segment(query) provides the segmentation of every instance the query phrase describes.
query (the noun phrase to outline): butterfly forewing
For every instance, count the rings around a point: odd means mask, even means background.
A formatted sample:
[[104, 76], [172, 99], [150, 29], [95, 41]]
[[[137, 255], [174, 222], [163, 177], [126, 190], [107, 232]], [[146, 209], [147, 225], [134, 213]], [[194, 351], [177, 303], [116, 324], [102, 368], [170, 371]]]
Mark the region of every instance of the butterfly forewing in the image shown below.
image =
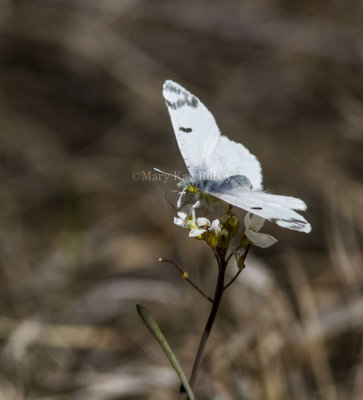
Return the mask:
[[214, 150], [220, 136], [220, 131], [213, 116], [200, 100], [181, 86], [174, 82], [169, 80], [164, 83], [163, 92], [179, 147], [188, 169], [192, 176], [206, 171], [206, 166], [207, 162]]
[[242, 144], [236, 143], [221, 134], [216, 122], [212, 114], [198, 98], [176, 83], [171, 80], [164, 82], [163, 93], [170, 115], [173, 126], [180, 150], [183, 156], [188, 169], [193, 177], [201, 177], [198, 179], [224, 179], [229, 176], [234, 175], [243, 175], [248, 177], [255, 189], [261, 188], [262, 182], [261, 166], [256, 157], [249, 152]]

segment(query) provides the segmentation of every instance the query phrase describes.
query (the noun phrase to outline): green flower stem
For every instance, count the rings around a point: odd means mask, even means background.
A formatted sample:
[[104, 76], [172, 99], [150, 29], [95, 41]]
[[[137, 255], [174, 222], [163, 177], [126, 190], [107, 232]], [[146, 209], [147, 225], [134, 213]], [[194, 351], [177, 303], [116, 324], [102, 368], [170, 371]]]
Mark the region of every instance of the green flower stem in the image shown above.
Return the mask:
[[190, 385], [175, 356], [165, 338], [156, 322], [150, 312], [146, 307], [139, 303], [136, 306], [139, 314], [143, 321], [149, 329], [158, 342], [177, 373], [182, 384], [190, 400], [195, 400], [193, 392]]
[[225, 272], [227, 264], [224, 256], [219, 258], [219, 269], [218, 278], [215, 291], [215, 295], [211, 311], [203, 332], [198, 349], [194, 362], [190, 380], [190, 384], [193, 391], [195, 391], [196, 383], [197, 378], [199, 373], [200, 367], [204, 352], [207, 341], [215, 320], [216, 315], [220, 304], [224, 289], [224, 282]]

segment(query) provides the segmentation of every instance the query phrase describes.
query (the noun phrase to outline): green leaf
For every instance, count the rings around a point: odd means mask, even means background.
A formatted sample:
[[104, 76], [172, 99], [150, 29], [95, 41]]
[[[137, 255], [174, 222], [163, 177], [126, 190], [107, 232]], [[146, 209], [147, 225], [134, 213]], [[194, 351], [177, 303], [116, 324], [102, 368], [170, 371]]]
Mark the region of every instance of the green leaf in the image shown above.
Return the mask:
[[183, 371], [170, 347], [160, 329], [150, 312], [146, 307], [139, 303], [137, 303], [136, 307], [139, 315], [143, 321], [149, 329], [158, 342], [168, 358], [175, 370], [179, 378], [187, 393], [189, 400], [195, 400], [194, 395], [187, 379]]

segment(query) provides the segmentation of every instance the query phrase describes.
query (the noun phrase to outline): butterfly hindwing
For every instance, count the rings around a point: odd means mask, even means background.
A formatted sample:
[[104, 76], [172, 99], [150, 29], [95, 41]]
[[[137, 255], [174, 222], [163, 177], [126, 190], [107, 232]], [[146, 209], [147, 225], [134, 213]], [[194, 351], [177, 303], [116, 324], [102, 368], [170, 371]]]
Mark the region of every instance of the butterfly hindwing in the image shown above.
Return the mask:
[[305, 210], [307, 205], [300, 199], [288, 196], [284, 196], [267, 193], [260, 191], [237, 190], [224, 193], [219, 193], [215, 192], [210, 194], [228, 203], [274, 222], [283, 227], [294, 230], [301, 231], [307, 233], [311, 232], [311, 227], [304, 217], [303, 217], [294, 210]]
[[262, 175], [261, 166], [257, 158], [246, 148], [242, 144], [234, 142], [225, 136], [221, 136], [214, 151], [210, 156], [208, 164], [215, 171], [223, 171], [224, 176], [243, 175], [247, 177], [251, 183], [254, 189], [262, 189]]

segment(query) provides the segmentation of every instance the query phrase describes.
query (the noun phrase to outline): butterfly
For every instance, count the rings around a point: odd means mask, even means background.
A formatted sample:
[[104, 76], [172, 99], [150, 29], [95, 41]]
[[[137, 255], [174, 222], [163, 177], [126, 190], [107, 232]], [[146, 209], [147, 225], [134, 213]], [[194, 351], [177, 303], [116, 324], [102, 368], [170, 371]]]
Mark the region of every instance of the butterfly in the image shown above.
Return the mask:
[[294, 210], [303, 211], [307, 209], [305, 202], [297, 198], [272, 194], [263, 191], [261, 165], [257, 158], [246, 148], [241, 144], [233, 141], [222, 135], [212, 114], [200, 100], [176, 82], [167, 79], [163, 86], [163, 93], [180, 150], [190, 174], [188, 180], [182, 180], [183, 189], [182, 195], [186, 192], [211, 196], [263, 218], [274, 222], [282, 227], [307, 233], [311, 232], [311, 226], [304, 217], [299, 214]]

